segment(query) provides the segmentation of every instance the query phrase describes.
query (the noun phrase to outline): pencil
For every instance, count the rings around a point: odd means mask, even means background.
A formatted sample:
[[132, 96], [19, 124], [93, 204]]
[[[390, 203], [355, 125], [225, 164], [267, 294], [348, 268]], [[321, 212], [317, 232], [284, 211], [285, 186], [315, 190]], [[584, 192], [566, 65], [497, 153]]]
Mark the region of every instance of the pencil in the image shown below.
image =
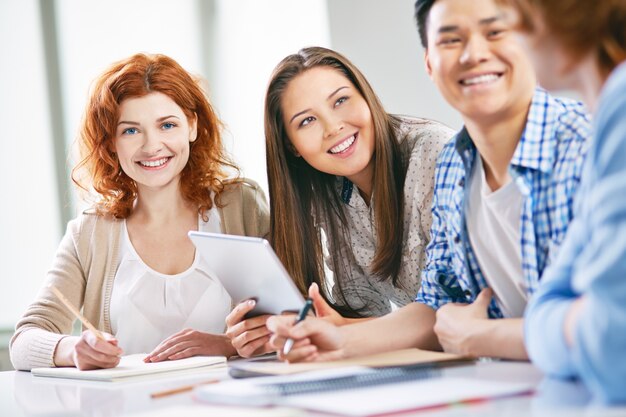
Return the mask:
[[212, 379], [214, 380], [209, 380], [201, 382], [194, 384], [182, 386], [178, 388], [155, 392], [150, 395], [152, 399], [161, 398], [167, 396], [190, 391], [196, 387], [201, 385], [217, 383], [220, 380], [216, 379]]
[[106, 340], [100, 331], [93, 326], [71, 303], [58, 289], [51, 285], [49, 287], [51, 290], [74, 316], [82, 322], [84, 326], [95, 334], [97, 338], [103, 341], [107, 341]]

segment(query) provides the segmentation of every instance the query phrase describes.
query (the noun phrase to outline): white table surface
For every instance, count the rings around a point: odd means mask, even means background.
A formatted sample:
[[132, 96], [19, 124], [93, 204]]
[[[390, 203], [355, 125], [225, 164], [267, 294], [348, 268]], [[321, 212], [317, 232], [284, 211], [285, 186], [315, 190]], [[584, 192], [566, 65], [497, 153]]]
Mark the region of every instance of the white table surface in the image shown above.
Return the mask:
[[[126, 382], [107, 383], [103, 382], [88, 382], [50, 378], [34, 377], [28, 372], [0, 372], [0, 417], [36, 416], [46, 417], [55, 416], [88, 416], [92, 417], [132, 415], [136, 413], [161, 410], [177, 406], [202, 404], [193, 398], [193, 393], [189, 392], [158, 399], [150, 399], [150, 393], [215, 378], [227, 378], [225, 368], [189, 375], [154, 377]], [[528, 382], [537, 387], [534, 394], [487, 401], [475, 404], [466, 404], [420, 411], [401, 415], [406, 416], [482, 416], [593, 416], [626, 416], [626, 406], [608, 408], [595, 404], [588, 392], [579, 382], [544, 378], [538, 370], [528, 363], [489, 361], [472, 365], [452, 367], [443, 372], [448, 375], [500, 381]], [[207, 416], [220, 417], [211, 412]], [[307, 414], [314, 417], [320, 414]]]

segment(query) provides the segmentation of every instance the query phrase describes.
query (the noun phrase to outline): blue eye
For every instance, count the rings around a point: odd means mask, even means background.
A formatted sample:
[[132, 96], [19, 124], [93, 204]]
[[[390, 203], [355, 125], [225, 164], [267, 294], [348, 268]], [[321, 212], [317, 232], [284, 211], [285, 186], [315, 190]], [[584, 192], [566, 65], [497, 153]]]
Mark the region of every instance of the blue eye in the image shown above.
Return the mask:
[[123, 130], [122, 134], [125, 135], [133, 135], [138, 133], [138, 129], [136, 128], [128, 128], [124, 130]]
[[313, 121], [315, 120], [315, 118], [311, 116], [309, 116], [301, 121], [299, 125], [301, 127], [303, 127], [307, 125]]
[[170, 122], [167, 122], [162, 125], [162, 129], [166, 130], [174, 128], [177, 125], [174, 123]]

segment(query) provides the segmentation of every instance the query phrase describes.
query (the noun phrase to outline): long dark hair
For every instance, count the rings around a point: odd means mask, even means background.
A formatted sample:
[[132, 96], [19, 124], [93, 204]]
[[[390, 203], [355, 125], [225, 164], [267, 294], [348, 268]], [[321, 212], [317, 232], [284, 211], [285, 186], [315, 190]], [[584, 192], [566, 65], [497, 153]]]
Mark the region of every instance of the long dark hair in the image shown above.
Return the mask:
[[270, 80], [265, 101], [265, 122], [266, 152], [271, 211], [271, 242], [277, 254], [301, 291], [305, 293], [312, 282], [318, 283], [322, 294], [342, 315], [350, 317], [361, 317], [360, 308], [351, 307], [343, 295], [342, 284], [348, 273], [340, 260], [347, 254], [330, 253], [331, 264], [340, 299], [332, 303], [329, 296], [330, 290], [324, 271], [324, 258], [320, 223], [323, 222], [327, 240], [337, 249], [342, 246], [337, 242], [350, 242], [346, 226], [347, 221], [337, 189], [337, 178], [333, 175], [318, 171], [292, 152], [285, 128], [281, 102], [284, 93], [290, 81], [300, 74], [314, 67], [327, 67], [337, 70], [351, 82], [363, 97], [370, 109], [374, 130], [374, 164], [373, 185], [376, 195], [373, 206], [377, 239], [376, 249], [370, 273], [382, 280], [391, 279], [395, 286], [401, 263], [403, 232], [403, 188], [407, 165], [402, 160], [396, 133], [400, 120], [387, 113], [362, 73], [347, 59], [335, 51], [319, 47], [308, 47], [282, 60], [275, 69]]

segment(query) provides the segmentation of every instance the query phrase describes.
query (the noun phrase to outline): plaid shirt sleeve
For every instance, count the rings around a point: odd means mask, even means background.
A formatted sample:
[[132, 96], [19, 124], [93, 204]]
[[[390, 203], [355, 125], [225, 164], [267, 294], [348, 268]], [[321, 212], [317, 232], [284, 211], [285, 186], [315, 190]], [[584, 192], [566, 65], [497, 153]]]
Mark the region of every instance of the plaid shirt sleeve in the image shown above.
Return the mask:
[[426, 266], [422, 273], [421, 287], [415, 301], [425, 304], [434, 309], [451, 302], [467, 302], [462, 290], [458, 284], [458, 279], [452, 266], [452, 255], [450, 249], [446, 215], [451, 209], [451, 191], [457, 178], [465, 172], [460, 158], [455, 157], [454, 140], [447, 144], [440, 155], [435, 174], [435, 184], [432, 207], [432, 225], [430, 231], [430, 242], [426, 249]]

